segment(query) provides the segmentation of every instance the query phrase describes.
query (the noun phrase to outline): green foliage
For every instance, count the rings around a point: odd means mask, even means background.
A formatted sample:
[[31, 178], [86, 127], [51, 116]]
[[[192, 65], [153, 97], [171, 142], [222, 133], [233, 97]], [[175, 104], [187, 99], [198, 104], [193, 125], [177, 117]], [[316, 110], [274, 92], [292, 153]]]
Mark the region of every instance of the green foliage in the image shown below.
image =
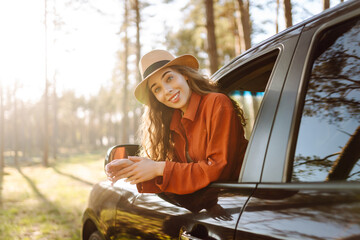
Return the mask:
[[[204, 6], [204, 2], [200, 0], [191, 0], [186, 8], [183, 10], [184, 14], [183, 25], [178, 29], [176, 31], [170, 30], [166, 33], [167, 44], [167, 48], [175, 51], [176, 55], [191, 54], [196, 55], [200, 63], [201, 68], [206, 69], [208, 68], [208, 59], [206, 49], [206, 23]], [[235, 56], [234, 43], [235, 43], [234, 36], [235, 31], [234, 18], [234, 5], [232, 1], [214, 1], [215, 31], [216, 31], [217, 43], [220, 64], [219, 68]]]

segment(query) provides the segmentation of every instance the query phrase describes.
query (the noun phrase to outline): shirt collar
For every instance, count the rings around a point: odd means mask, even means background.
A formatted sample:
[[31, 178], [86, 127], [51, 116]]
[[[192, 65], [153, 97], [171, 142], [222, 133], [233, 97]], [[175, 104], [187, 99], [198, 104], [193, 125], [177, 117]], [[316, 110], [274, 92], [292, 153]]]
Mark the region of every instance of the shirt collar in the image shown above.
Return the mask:
[[170, 127], [171, 130], [175, 129], [178, 123], [181, 119], [181, 118], [185, 118], [191, 121], [194, 121], [196, 116], [197, 111], [199, 107], [201, 99], [201, 95], [198, 94], [194, 92], [192, 92], [189, 102], [188, 108], [183, 116], [181, 116], [181, 110], [177, 109], [174, 111]]
[[192, 121], [194, 121], [197, 111], [198, 110], [201, 98], [201, 96], [194, 92], [192, 92], [192, 95], [191, 95], [188, 107], [184, 115], [183, 114], [183, 118], [186, 118]]

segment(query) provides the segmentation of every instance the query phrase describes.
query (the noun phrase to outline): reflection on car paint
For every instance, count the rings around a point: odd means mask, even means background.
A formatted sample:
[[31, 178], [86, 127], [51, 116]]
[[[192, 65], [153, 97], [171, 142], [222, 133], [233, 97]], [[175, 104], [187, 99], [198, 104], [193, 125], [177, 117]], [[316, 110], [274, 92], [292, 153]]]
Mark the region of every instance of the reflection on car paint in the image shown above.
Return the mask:
[[276, 200], [267, 200], [256, 198], [251, 199], [240, 219], [238, 232], [244, 232], [268, 235], [275, 237], [277, 239], [335, 239], [349, 237], [357, 234], [360, 238], [360, 194], [335, 192], [322, 192], [307, 190], [302, 190], [293, 196], [288, 198]]

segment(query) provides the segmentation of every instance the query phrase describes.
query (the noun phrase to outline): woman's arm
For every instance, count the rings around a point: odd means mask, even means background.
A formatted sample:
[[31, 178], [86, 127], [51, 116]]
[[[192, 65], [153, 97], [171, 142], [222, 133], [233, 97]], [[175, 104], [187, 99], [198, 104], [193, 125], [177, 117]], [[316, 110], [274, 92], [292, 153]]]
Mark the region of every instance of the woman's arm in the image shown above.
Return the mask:
[[125, 182], [129, 182], [132, 184], [136, 184], [138, 183], [147, 181], [159, 176], [163, 176], [163, 174], [165, 166], [165, 162], [160, 162], [151, 160], [151, 159], [140, 157], [133, 156], [129, 156], [129, 160], [133, 161], [135, 163], [130, 166], [122, 170], [120, 174], [124, 178], [126, 178]]
[[165, 162], [156, 162], [150, 159], [146, 158], [133, 156], [129, 156], [128, 159], [117, 159], [113, 161], [106, 165], [105, 170], [109, 180], [114, 183], [120, 179], [125, 178], [125, 181], [134, 184], [147, 181], [159, 176], [163, 175], [164, 168], [165, 166]]

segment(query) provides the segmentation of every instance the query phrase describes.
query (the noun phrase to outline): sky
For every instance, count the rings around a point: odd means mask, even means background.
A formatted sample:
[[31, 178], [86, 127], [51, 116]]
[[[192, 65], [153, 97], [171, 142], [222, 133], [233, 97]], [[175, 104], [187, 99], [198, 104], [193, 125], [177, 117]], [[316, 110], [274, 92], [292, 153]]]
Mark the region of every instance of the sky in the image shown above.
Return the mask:
[[[55, 75], [57, 90], [60, 94], [63, 90], [72, 89], [79, 95], [96, 94], [100, 87], [111, 80], [116, 61], [116, 52], [122, 48], [120, 28], [122, 21], [123, 5], [121, 0], [89, 0], [89, 4], [80, 4], [75, 1], [68, 1], [72, 5], [65, 5], [65, 1], [53, 0], [47, 0], [47, 34], [45, 39], [44, 14], [45, 0], [0, 0], [0, 82], [4, 89], [13, 89], [14, 84], [18, 85], [17, 97], [27, 100], [38, 100], [44, 90], [46, 70], [48, 79], [51, 85]], [[164, 48], [163, 44], [166, 40], [163, 33], [165, 25], [175, 30], [181, 25], [182, 19], [181, 8], [188, 2], [184, 0], [175, 0], [170, 4], [164, 4], [162, 0], [151, 0], [153, 5], [144, 9], [142, 15], [148, 20], [142, 24], [142, 49], [143, 53], [155, 48]], [[258, 22], [265, 21], [259, 17], [269, 14], [274, 17], [273, 12], [266, 8], [262, 10], [257, 10], [252, 13], [253, 20]], [[269, 27], [268, 32], [255, 35], [254, 44], [274, 34], [275, 29], [272, 24], [267, 23]], [[321, 0], [308, 0], [311, 5], [311, 14], [315, 14], [321, 11]], [[60, 15], [64, 23], [56, 30], [53, 25], [54, 13]], [[251, 4], [261, 4], [262, 0], [252, 0]], [[340, 2], [333, 0], [331, 6]], [[47, 53], [45, 56], [45, 42], [47, 46]], [[303, 19], [294, 20], [294, 23]], [[294, 13], [294, 18], [299, 14]], [[281, 30], [285, 27], [280, 25]]]

